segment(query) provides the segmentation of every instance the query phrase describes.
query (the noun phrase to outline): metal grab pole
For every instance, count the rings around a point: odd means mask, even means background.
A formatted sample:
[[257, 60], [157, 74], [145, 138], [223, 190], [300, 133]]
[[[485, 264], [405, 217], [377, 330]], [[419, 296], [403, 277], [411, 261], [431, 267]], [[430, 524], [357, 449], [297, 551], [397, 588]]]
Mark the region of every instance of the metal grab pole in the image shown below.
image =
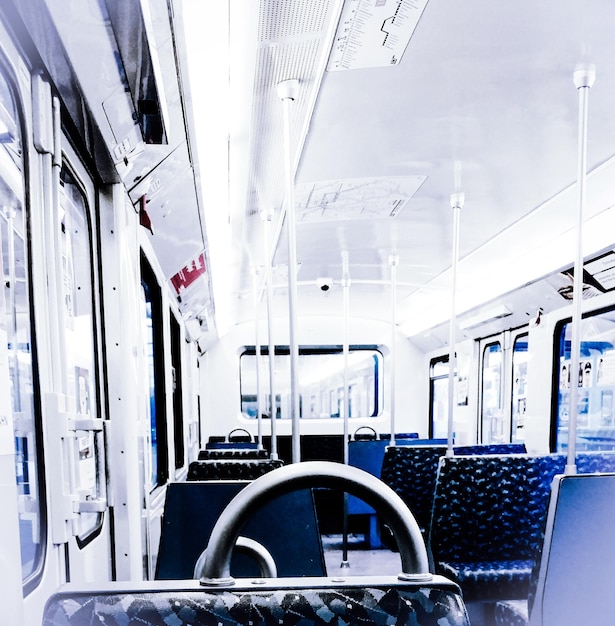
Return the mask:
[[583, 229], [586, 181], [587, 157], [587, 131], [589, 90], [595, 81], [595, 70], [594, 65], [576, 69], [573, 76], [574, 82], [579, 94], [578, 139], [578, 204], [576, 242], [576, 255], [574, 267], [572, 331], [570, 369], [570, 380], [567, 463], [565, 470], [565, 474], [576, 474], [576, 436], [578, 409], [578, 369], [580, 362], [581, 327], [582, 315], [583, 261]]
[[391, 310], [391, 344], [390, 351], [391, 371], [391, 381], [390, 385], [391, 391], [390, 416], [390, 445], [395, 446], [395, 433], [396, 425], [395, 421], [396, 377], [396, 362], [397, 358], [396, 341], [397, 284], [397, 268], [399, 259], [397, 255], [391, 255], [389, 258], [391, 285], [391, 300], [390, 304]]
[[451, 194], [451, 206], [453, 210], [452, 270], [451, 291], [451, 305], [449, 325], [449, 361], [448, 384], [448, 415], [447, 438], [447, 456], [453, 456], [454, 418], [454, 403], [455, 399], [454, 388], [454, 379], [456, 363], [456, 347], [455, 343], [456, 319], [456, 306], [457, 274], [459, 255], [459, 233], [460, 211], [464, 204], [464, 193]]
[[273, 308], [272, 295], [273, 291], [271, 266], [272, 262], [272, 256], [270, 250], [270, 231], [273, 215], [273, 211], [261, 211], [261, 217], [264, 227], [265, 277], [266, 283], [267, 317], [268, 339], [268, 360], [269, 374], [270, 408], [271, 444], [271, 451], [270, 456], [273, 460], [278, 458], [277, 449], [276, 406], [274, 389], [275, 353], [275, 346], [273, 334]]
[[[342, 252], [343, 272], [342, 282], [343, 292], [343, 395], [343, 405], [342, 409], [343, 423], [343, 442], [344, 464], [349, 465], [349, 444], [348, 440], [349, 436], [349, 374], [348, 370], [349, 366], [349, 295], [350, 281], [348, 267], [348, 255], [346, 251]], [[344, 491], [343, 512], [343, 532], [342, 561], [340, 567], [344, 568], [349, 567], [348, 556], [348, 494]]]
[[260, 292], [259, 285], [259, 271], [256, 267], [252, 269], [253, 281], [254, 316], [255, 326], [255, 361], [257, 413], [257, 434], [258, 448], [263, 449], [262, 421], [262, 405], [261, 382], [261, 347], [259, 327]]
[[288, 246], [288, 279], [290, 370], [292, 445], [292, 463], [300, 462], [300, 407], [298, 381], [299, 349], [296, 335], [297, 325], [297, 276], [296, 227], [294, 189], [294, 175], [292, 166], [290, 117], [292, 104], [295, 99], [298, 86], [298, 79], [289, 79], [278, 84], [278, 95], [282, 101], [284, 113], [285, 163], [286, 177], [286, 219]]

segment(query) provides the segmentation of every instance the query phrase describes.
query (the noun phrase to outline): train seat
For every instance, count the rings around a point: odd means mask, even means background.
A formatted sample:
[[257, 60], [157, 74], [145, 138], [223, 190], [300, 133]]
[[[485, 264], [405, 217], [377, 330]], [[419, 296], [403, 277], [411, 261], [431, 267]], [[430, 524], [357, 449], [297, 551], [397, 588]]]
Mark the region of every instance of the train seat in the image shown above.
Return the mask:
[[435, 565], [435, 571], [455, 580], [462, 588], [466, 601], [512, 599], [527, 598], [531, 573], [541, 546], [551, 485], [554, 475], [564, 472], [565, 458], [561, 455], [511, 455], [445, 456], [440, 459], [434, 497], [429, 539], [429, 546]]
[[190, 463], [187, 476], [187, 481], [218, 480], [229, 480], [233, 479], [242, 480], [253, 480], [264, 474], [284, 465], [283, 461], [279, 459], [246, 459], [224, 458], [222, 459], [198, 460]]
[[198, 456], [198, 460], [229, 459], [239, 459], [243, 460], [250, 459], [265, 459], [269, 458], [268, 452], [264, 449], [238, 448], [230, 448], [217, 448], [200, 450]]
[[[348, 442], [348, 459], [349, 465], [362, 469], [379, 478], [380, 478], [385, 449], [388, 444], [388, 440], [378, 439], [356, 439]], [[369, 519], [368, 543], [370, 548], [377, 548], [381, 547], [376, 511], [369, 505], [360, 499], [350, 495], [348, 495], [348, 515], [366, 515]]]
[[[425, 547], [415, 522], [398, 498], [375, 478], [354, 468], [335, 463], [292, 464], [251, 483], [239, 491], [217, 520], [211, 532], [206, 550], [198, 557], [193, 576], [199, 580], [121, 582], [107, 583], [105, 587], [66, 585], [49, 599], [44, 610], [42, 626], [83, 626], [87, 624], [166, 624], [176, 626], [204, 626], [208, 624], [311, 624], [315, 626], [339, 624], [397, 624], [469, 626], [468, 615], [458, 586], [449, 580], [429, 574]], [[280, 578], [265, 576], [257, 578], [234, 579], [230, 573], [233, 548], [250, 513], [262, 510], [265, 504], [296, 489], [303, 489], [315, 483], [365, 498], [389, 520], [396, 533], [403, 573], [398, 575]], [[270, 526], [280, 529], [279, 519], [274, 518]], [[191, 483], [177, 483], [185, 488], [192, 487]]]
[[[534, 603], [542, 559], [539, 555], [534, 565], [530, 580], [528, 595], [526, 599], [499, 601], [496, 606], [495, 617], [497, 624], [504, 626], [527, 626], [529, 619], [529, 615]], [[600, 451], [596, 452], [582, 452], [577, 454], [576, 459], [577, 473], [582, 474], [611, 473], [615, 472], [615, 453], [611, 451]], [[547, 535], [547, 538], [543, 538], [543, 545], [541, 553], [548, 549], [548, 535], [553, 524], [553, 510], [554, 504], [550, 504], [547, 521], [543, 535]], [[551, 501], [558, 497], [559, 479], [554, 484], [551, 496]], [[559, 455], [563, 462], [565, 462], [563, 455]]]
[[439, 459], [446, 453], [446, 447], [442, 445], [432, 446], [387, 446], [383, 459], [381, 475], [381, 480], [397, 493], [412, 512], [425, 537], [427, 532], [431, 515], [431, 509]]
[[[248, 483], [248, 481], [212, 481], [208, 482], [180, 482], [169, 484], [166, 494], [156, 572], [156, 579], [191, 579], [198, 558], [207, 545], [212, 528], [223, 509]], [[280, 496], [264, 505], [260, 511], [255, 511], [242, 531], [243, 535], [257, 541], [267, 549], [274, 558], [280, 576], [323, 576], [325, 572], [324, 559], [311, 490], [305, 489]], [[258, 575], [259, 571], [253, 559], [243, 554], [234, 554], [231, 566], [233, 575], [242, 577]]]
[[500, 444], [482, 444], [462, 446], [460, 445], [454, 446], [454, 456], [467, 455], [498, 454], [523, 454], [528, 452], [524, 443], [502, 443]]
[[249, 431], [242, 428], [236, 428], [229, 432], [226, 437], [211, 436], [206, 446], [206, 449], [258, 449], [258, 443], [253, 438]]
[[495, 609], [495, 618], [497, 626], [525, 626], [529, 623], [536, 626], [553, 626], [565, 624], [590, 624], [607, 623], [612, 612], [612, 564], [615, 559], [615, 533], [611, 522], [615, 517], [615, 474], [580, 474], [555, 477], [548, 515], [543, 550], [534, 589], [529, 601], [498, 602]]
[[[414, 514], [425, 536], [427, 536], [430, 522], [439, 459], [446, 453], [446, 439], [436, 439], [420, 440], [416, 439], [407, 442], [402, 446], [389, 447], [383, 457], [381, 477], [386, 484], [394, 489]], [[526, 452], [525, 444], [479, 444], [468, 446], [453, 446], [454, 455], [515, 454]]]

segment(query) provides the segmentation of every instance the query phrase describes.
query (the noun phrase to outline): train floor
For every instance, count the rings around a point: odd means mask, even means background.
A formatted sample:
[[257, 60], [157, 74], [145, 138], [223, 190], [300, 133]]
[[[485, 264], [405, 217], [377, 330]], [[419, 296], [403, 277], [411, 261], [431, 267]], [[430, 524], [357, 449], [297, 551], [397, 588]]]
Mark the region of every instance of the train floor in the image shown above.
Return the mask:
[[[341, 575], [354, 576], [376, 574], [398, 574], [401, 570], [400, 554], [385, 547], [378, 549], [370, 549], [363, 534], [348, 534], [346, 559], [344, 562], [343, 539], [342, 535], [323, 535], [322, 538], [327, 576], [337, 576]], [[471, 626], [494, 626], [494, 621], [492, 613], [493, 605], [481, 603], [466, 603]]]

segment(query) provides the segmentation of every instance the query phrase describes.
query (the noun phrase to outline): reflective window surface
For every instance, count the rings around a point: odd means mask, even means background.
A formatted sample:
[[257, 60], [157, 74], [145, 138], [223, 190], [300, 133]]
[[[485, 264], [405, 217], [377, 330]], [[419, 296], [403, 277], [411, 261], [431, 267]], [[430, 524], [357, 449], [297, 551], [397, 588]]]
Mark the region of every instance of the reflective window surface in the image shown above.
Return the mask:
[[431, 418], [431, 426], [430, 437], [435, 438], [448, 438], [448, 407], [449, 371], [448, 356], [432, 359], [430, 367], [430, 388], [431, 404], [430, 408]]
[[508, 435], [505, 431], [501, 397], [502, 355], [502, 348], [500, 342], [495, 342], [485, 346], [483, 354], [482, 371], [482, 397], [481, 402], [482, 424], [482, 443], [486, 444], [493, 443], [501, 443], [508, 440]]
[[578, 388], [576, 441], [578, 450], [615, 450], [615, 417], [613, 397], [615, 393], [615, 311], [605, 311], [582, 320], [581, 326], [580, 361], [576, 364], [570, 363], [571, 347], [572, 323], [567, 323], [562, 326], [555, 339], [559, 341], [559, 350], [557, 407], [555, 413], [555, 447], [557, 451], [565, 451], [568, 446], [568, 430], [570, 406], [570, 386], [576, 384]]
[[[300, 417], [306, 419], [339, 418], [343, 416], [345, 358], [341, 346], [300, 348], [299, 353], [298, 382], [300, 399]], [[361, 347], [351, 347], [348, 356], [347, 380], [348, 384], [348, 414], [349, 418], [378, 416], [382, 412], [383, 358], [381, 352], [373, 348]], [[276, 396], [275, 413], [277, 419], [291, 419], [290, 368], [290, 355], [287, 347], [277, 347], [274, 359], [274, 392]], [[255, 350], [252, 346], [242, 354], [240, 360], [241, 410], [244, 417], [250, 419], [258, 417], [257, 395], [256, 356]], [[259, 369], [260, 391], [264, 416], [269, 417], [271, 411], [268, 354], [268, 348], [262, 347]]]
[[145, 469], [150, 492], [160, 485], [165, 484], [169, 477], [168, 458], [168, 440], [166, 422], [167, 417], [166, 410], [164, 344], [162, 299], [161, 290], [154, 272], [146, 259], [142, 257], [141, 268], [142, 284], [142, 319], [141, 323], [143, 343], [146, 351], [144, 355], [145, 361], [143, 366], [147, 369], [147, 386], [144, 391], [149, 400], [148, 404], [150, 428], [149, 430], [150, 440], [145, 456]]
[[526, 401], [527, 389], [527, 365], [528, 343], [528, 335], [524, 334], [516, 337], [513, 346], [512, 365], [513, 369], [512, 388], [512, 406], [511, 414], [512, 418], [511, 433], [511, 441], [521, 443], [525, 440]]
[[[73, 175], [65, 166], [61, 174], [60, 199], [60, 238], [62, 254], [64, 337], [66, 360], [66, 394], [73, 404], [70, 408], [81, 417], [99, 418], [98, 407], [93, 282], [94, 270], [88, 208], [84, 194]], [[94, 431], [78, 431], [74, 449], [75, 487], [83, 499], [92, 500], [104, 497], [104, 485], [99, 478], [103, 451]], [[100, 513], [79, 513], [77, 524], [77, 536], [82, 540], [96, 528], [101, 520]]]
[[[24, 169], [20, 127], [15, 103], [7, 80], [0, 73], [0, 222], [2, 254], [3, 295], [0, 307], [3, 316], [0, 326], [1, 340], [8, 348], [7, 352], [0, 351], [2, 361], [2, 389], [7, 384], [10, 388], [10, 398], [3, 393], [1, 402], [10, 403], [10, 408], [3, 406], [8, 411], [12, 410], [15, 437], [16, 469], [22, 566], [22, 578], [26, 581], [35, 574], [43, 556], [44, 518], [42, 514], [43, 507], [37, 459], [37, 424], [34, 395], [32, 333], [29, 284], [27, 217], [24, 202]], [[8, 382], [4, 377], [8, 365]], [[3, 360], [8, 356], [8, 363]]]

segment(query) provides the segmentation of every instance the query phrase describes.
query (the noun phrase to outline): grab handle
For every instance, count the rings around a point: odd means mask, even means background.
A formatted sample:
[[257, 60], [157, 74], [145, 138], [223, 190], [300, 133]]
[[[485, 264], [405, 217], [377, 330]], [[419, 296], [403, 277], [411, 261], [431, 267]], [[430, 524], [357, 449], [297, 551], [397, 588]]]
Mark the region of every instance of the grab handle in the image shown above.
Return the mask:
[[231, 553], [242, 527], [254, 510], [273, 498], [302, 488], [323, 487], [342, 490], [362, 499], [382, 515], [390, 527], [398, 545], [402, 567], [401, 580], [429, 580], [432, 576], [429, 571], [427, 553], [419, 527], [411, 512], [396, 493], [376, 477], [360, 469], [338, 463], [323, 461], [313, 461], [293, 464], [279, 468], [260, 477], [241, 490], [225, 508], [213, 528], [207, 547], [200, 556], [195, 567], [195, 578], [199, 578], [202, 585], [232, 585], [234, 581], [230, 574]]

